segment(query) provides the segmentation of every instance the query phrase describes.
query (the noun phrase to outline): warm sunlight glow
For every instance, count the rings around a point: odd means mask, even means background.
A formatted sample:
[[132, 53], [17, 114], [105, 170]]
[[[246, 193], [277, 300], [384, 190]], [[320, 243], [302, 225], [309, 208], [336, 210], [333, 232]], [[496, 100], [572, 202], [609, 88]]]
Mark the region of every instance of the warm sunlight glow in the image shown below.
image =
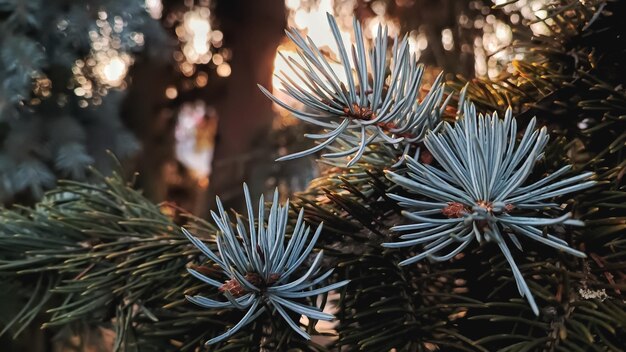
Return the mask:
[[375, 38], [377, 34], [379, 26], [387, 27], [388, 31], [388, 35], [392, 37], [399, 35], [400, 30], [400, 26], [397, 20], [388, 18], [382, 15], [374, 17], [366, 22], [366, 27], [369, 31], [369, 38]]
[[301, 5], [301, 0], [286, 0], [285, 2], [285, 6], [290, 10], [297, 10]]
[[173, 86], [170, 86], [166, 88], [165, 92], [165, 96], [169, 99], [174, 99], [178, 96], [178, 92], [177, 88]]
[[419, 60], [421, 54], [428, 46], [428, 42], [426, 34], [424, 30], [420, 28], [420, 30], [414, 30], [409, 33], [408, 37], [409, 49], [411, 53], [415, 55], [416, 60]]
[[161, 0], [145, 0], [145, 5], [146, 9], [152, 18], [156, 19], [160, 19], [162, 17], [163, 5]]
[[126, 62], [119, 56], [110, 59], [107, 63], [103, 64], [102, 69], [102, 77], [106, 83], [112, 86], [118, 86], [124, 78], [128, 70], [128, 66]]
[[224, 35], [220, 30], [216, 29], [212, 22], [211, 6], [209, 1], [203, 1], [186, 10], [184, 13], [179, 13], [177, 18], [179, 22], [176, 27], [175, 32], [180, 43], [180, 51], [174, 52], [174, 59], [177, 61], [179, 70], [184, 76], [192, 78], [196, 87], [204, 87], [208, 82], [208, 76], [204, 77], [192, 77], [196, 75], [206, 74], [206, 66], [203, 68], [197, 65], [208, 65], [216, 70], [217, 75], [221, 77], [228, 77], [231, 73], [231, 67], [228, 63], [231, 57], [231, 51], [227, 47], [223, 47]]
[[[513, 33], [511, 27], [506, 23], [497, 18], [492, 13], [482, 18], [477, 19], [472, 23], [467, 24], [483, 31], [482, 36], [477, 37], [474, 42], [475, 71], [478, 76], [485, 76], [493, 79], [502, 73], [505, 68], [512, 69], [508, 63], [515, 59], [521, 59], [520, 54], [515, 56], [509, 51], [505, 50], [511, 43], [513, 39]], [[509, 15], [512, 24], [525, 23], [539, 19], [544, 19], [548, 16], [544, 8], [549, 4], [550, 0], [529, 0], [513, 2], [506, 0], [493, 0], [494, 5], [505, 5], [503, 9], [504, 13]], [[541, 21], [530, 24], [530, 28], [534, 35], [546, 35], [550, 33], [550, 29], [549, 24], [553, 23], [551, 19], [546, 19], [545, 23]], [[468, 22], [467, 16], [461, 16], [460, 23]]]
[[453, 37], [452, 30], [448, 28], [445, 29], [441, 31], [441, 38], [442, 44], [445, 50], [449, 51], [453, 49], [454, 47], [454, 41]]
[[71, 84], [74, 94], [80, 98], [78, 105], [84, 108], [91, 104], [98, 105], [102, 103], [102, 97], [107, 95], [110, 88], [124, 89], [126, 85], [126, 77], [134, 59], [129, 49], [133, 47], [139, 47], [144, 45], [144, 34], [139, 32], [125, 33], [128, 24], [122, 16], [110, 14], [104, 11], [99, 11], [96, 27], [88, 32], [91, 50], [85, 58], [77, 59], [72, 68], [73, 75]]
[[227, 63], [222, 63], [217, 67], [216, 72], [220, 77], [226, 77], [230, 76], [231, 72], [231, 68], [229, 64]]
[[[295, 25], [297, 29], [301, 30], [309, 36], [313, 42], [320, 47], [327, 46], [333, 53], [337, 53], [337, 47], [332, 33], [327, 24], [327, 13], [334, 13], [334, 4], [333, 0], [320, 0], [317, 5], [310, 4], [308, 8], [301, 7], [295, 10], [293, 17], [293, 24], [290, 21], [290, 25]], [[348, 31], [342, 29], [340, 33], [344, 44], [351, 45], [351, 37]]]
[[193, 103], [186, 103], [182, 105], [178, 114], [177, 125], [175, 130], [176, 146], [175, 150], [177, 159], [189, 169], [197, 180], [203, 180], [209, 176], [211, 169], [211, 161], [214, 149], [214, 142], [217, 125], [217, 117], [215, 110], [201, 101]]
[[211, 58], [210, 52], [211, 44], [211, 38], [212, 30], [210, 22], [210, 10], [205, 7], [200, 7], [196, 9], [189, 11], [184, 15], [183, 24], [180, 28], [181, 39], [184, 43], [182, 50], [188, 62], [196, 64], [200, 63], [204, 64], [209, 62]]
[[[341, 39], [345, 46], [350, 47], [352, 43], [351, 31], [353, 14], [356, 3], [352, 0], [344, 1], [320, 0], [318, 3], [298, 0], [286, 0], [285, 4], [289, 12], [288, 21], [289, 27], [298, 29], [304, 35], [308, 36], [330, 57], [336, 60], [338, 56], [338, 48], [327, 21], [327, 13], [334, 14], [340, 26], [340, 33]], [[274, 62], [273, 93], [283, 100], [288, 100], [293, 106], [298, 104], [280, 91], [282, 85], [277, 75], [286, 75], [297, 84], [303, 86], [300, 78], [295, 75], [285, 60], [277, 53], [279, 52], [289, 60], [293, 60], [299, 63], [304, 63], [296, 52], [293, 44], [286, 39], [284, 43], [279, 46]], [[346, 76], [342, 65], [338, 63], [331, 63], [332, 68], [340, 80], [345, 80]], [[276, 111], [281, 114], [281, 118], [287, 118], [285, 110], [276, 108]]]

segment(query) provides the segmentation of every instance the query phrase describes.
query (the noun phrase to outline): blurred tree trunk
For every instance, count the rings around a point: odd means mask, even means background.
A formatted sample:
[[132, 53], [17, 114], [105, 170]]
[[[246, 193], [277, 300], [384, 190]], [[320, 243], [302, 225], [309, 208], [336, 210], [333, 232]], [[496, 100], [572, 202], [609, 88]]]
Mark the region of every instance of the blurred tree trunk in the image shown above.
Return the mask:
[[[231, 61], [232, 73], [228, 80], [224, 99], [216, 104], [219, 116], [215, 151], [206, 202], [202, 202], [205, 207], [214, 205], [214, 195], [219, 194], [226, 206], [237, 206], [242, 200], [242, 183], [245, 179], [264, 177], [260, 174], [250, 175], [251, 162], [267, 157], [267, 153], [263, 152], [263, 146], [268, 144], [267, 137], [273, 118], [272, 103], [258, 90], [257, 83], [271, 88], [273, 65], [276, 49], [283, 37], [286, 25], [284, 0], [255, 1], [237, 0], [220, 0], [216, 7], [217, 17], [220, 21], [220, 28], [224, 31], [225, 45], [232, 50], [233, 56]], [[206, 214], [206, 209], [197, 209], [198, 214]]]
[[[450, 74], [460, 74], [466, 77], [472, 77], [474, 73], [474, 64], [473, 45], [474, 39], [481, 31], [471, 26], [465, 26], [459, 23], [459, 18], [465, 15], [472, 24], [475, 17], [481, 16], [479, 8], [483, 1], [479, 0], [441, 0], [437, 1], [427, 0], [405, 0], [390, 2], [390, 14], [394, 17], [398, 17], [401, 24], [401, 33], [417, 30], [421, 27], [428, 39], [428, 46], [421, 54], [419, 61], [429, 66], [435, 66]], [[445, 50], [442, 41], [442, 33], [443, 29], [451, 29], [454, 45], [450, 50]], [[472, 8], [471, 3], [476, 3]]]
[[172, 67], [165, 62], [151, 61], [147, 60], [133, 66], [130, 73], [133, 79], [133, 83], [128, 90], [124, 105], [124, 120], [129, 129], [133, 131], [143, 147], [140, 152], [133, 160], [134, 165], [127, 169], [139, 171], [138, 185], [152, 201], [159, 202], [166, 200], [167, 184], [164, 178], [164, 164], [168, 161], [175, 159], [174, 152], [175, 139], [174, 134], [176, 122], [175, 110], [166, 108], [169, 104], [164, 93], [167, 86], [173, 82]]

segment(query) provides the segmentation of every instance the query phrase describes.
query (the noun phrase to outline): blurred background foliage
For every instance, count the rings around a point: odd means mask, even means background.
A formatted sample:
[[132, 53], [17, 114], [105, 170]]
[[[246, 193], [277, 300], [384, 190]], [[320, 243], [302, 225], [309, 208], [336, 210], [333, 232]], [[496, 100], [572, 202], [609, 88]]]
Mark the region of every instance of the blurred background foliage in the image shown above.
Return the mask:
[[287, 189], [302, 189], [316, 172], [310, 159], [277, 165], [270, 161], [304, 139], [292, 118], [266, 100], [255, 85], [279, 87], [272, 74], [288, 69], [276, 52], [280, 50], [288, 57], [296, 53], [282, 31], [288, 26], [297, 28], [334, 55], [331, 32], [323, 26], [326, 12], [337, 15], [345, 41], [349, 41], [352, 16], [364, 22], [367, 37], [371, 37], [378, 23], [389, 26], [390, 35], [408, 34], [412, 52], [434, 72], [441, 68], [450, 76], [494, 78], [515, 68], [508, 64], [528, 53], [510, 48], [514, 34], [520, 28], [525, 36], [549, 33], [549, 26], [539, 21], [527, 27], [526, 22], [547, 16], [543, 0], [517, 1], [495, 10], [491, 1], [345, 0], [272, 0], [259, 4], [253, 1], [162, 0], [109, 0], [81, 2], [1, 0], [0, 5], [0, 125], [0, 201], [6, 204], [34, 202], [61, 177], [84, 181], [86, 166], [93, 165], [104, 172], [112, 167], [104, 150], [112, 150], [130, 170], [139, 170], [139, 185], [153, 201], [174, 200], [197, 214], [205, 214], [217, 189], [227, 202], [241, 203], [240, 181], [253, 178], [252, 188], [260, 191], [276, 184]]

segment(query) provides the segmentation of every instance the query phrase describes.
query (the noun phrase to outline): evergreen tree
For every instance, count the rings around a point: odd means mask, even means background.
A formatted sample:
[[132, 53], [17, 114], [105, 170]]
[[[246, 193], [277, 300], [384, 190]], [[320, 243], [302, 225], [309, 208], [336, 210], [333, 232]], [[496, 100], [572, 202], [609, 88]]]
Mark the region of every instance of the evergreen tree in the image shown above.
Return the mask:
[[0, 6], [0, 202], [6, 203], [18, 196], [25, 200], [40, 198], [44, 190], [54, 186], [57, 178], [85, 179], [87, 166], [95, 164], [101, 169], [106, 169], [108, 160], [104, 153], [106, 149], [113, 150], [121, 159], [133, 155], [139, 148], [138, 140], [126, 129], [120, 118], [120, 110], [124, 93], [116, 88], [125, 84], [122, 80], [133, 59], [133, 54], [143, 52], [146, 48], [145, 41], [157, 47], [164, 43], [165, 31], [145, 10], [143, 0], [119, 1], [109, 0], [82, 2], [57, 0], [44, 2], [40, 1], [2, 0]]
[[[519, 40], [511, 49], [525, 52], [524, 59], [511, 63], [516, 71], [497, 80], [450, 81], [451, 91], [439, 77], [422, 93], [423, 67], [415, 63], [406, 40], [389, 41], [383, 28], [370, 47], [364, 42], [359, 23], [354, 21], [355, 44], [346, 49], [331, 16], [329, 22], [338, 43], [343, 73], [335, 72], [317, 46], [293, 30], [288, 34], [298, 47], [301, 61], [290, 61], [301, 83], [283, 75], [284, 92], [302, 104], [292, 107], [262, 90], [298, 118], [323, 130], [306, 136], [317, 143], [309, 149], [293, 151], [286, 159], [322, 152], [320, 162], [329, 167], [303, 191], [292, 196], [291, 206], [280, 204], [278, 194], [267, 205], [262, 197], [256, 203], [244, 188], [246, 207], [229, 213], [218, 201], [210, 223], [187, 215], [168, 204], [154, 205], [118, 175], [97, 177], [98, 184], [64, 181], [33, 207], [2, 210], [0, 225], [0, 276], [20, 307], [6, 313], [4, 333], [15, 335], [41, 316], [45, 328], [60, 334], [71, 329], [85, 336], [96, 327], [114, 331], [114, 351], [216, 350], [390, 351], [622, 351], [626, 334], [624, 248], [624, 162], [625, 70], [619, 64], [626, 47], [619, 15], [626, 13], [623, 2], [603, 0], [582, 2], [565, 0], [547, 7], [550, 34]], [[336, 333], [322, 332], [318, 321], [334, 318]], [[324, 310], [327, 305], [337, 309], [332, 315]], [[323, 344], [315, 335], [329, 336]]]

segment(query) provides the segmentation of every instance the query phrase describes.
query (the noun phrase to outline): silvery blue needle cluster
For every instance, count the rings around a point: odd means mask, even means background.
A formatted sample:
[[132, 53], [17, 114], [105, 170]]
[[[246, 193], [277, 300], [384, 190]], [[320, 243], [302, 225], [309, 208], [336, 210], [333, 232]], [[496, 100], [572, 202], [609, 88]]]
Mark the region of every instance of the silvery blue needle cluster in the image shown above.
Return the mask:
[[286, 238], [289, 204], [279, 205], [277, 190], [274, 194], [273, 202], [266, 222], [265, 217], [264, 197], [260, 197], [258, 217], [256, 226], [250, 195], [247, 187], [244, 183], [244, 190], [247, 207], [247, 227], [238, 214], [234, 225], [217, 198], [218, 214], [211, 212], [212, 216], [220, 231], [216, 238], [218, 252], [213, 251], [183, 228], [184, 235], [205, 255], [222, 269], [224, 275], [229, 278], [225, 283], [208, 277], [193, 269], [187, 269], [193, 276], [218, 289], [225, 297], [226, 301], [219, 301], [201, 296], [186, 297], [192, 302], [206, 308], [232, 308], [247, 311], [242, 319], [227, 332], [208, 341], [207, 345], [227, 339], [269, 309], [283, 317], [291, 328], [306, 339], [310, 338], [289, 316], [289, 311], [318, 320], [332, 320], [333, 315], [322, 312], [318, 307], [305, 305], [302, 301], [330, 291], [346, 285], [349, 281], [343, 281], [323, 287], [318, 287], [333, 273], [332, 269], [324, 272], [321, 268], [323, 251], [318, 251], [307, 270], [304, 263], [308, 260], [322, 229], [321, 224], [312, 235], [310, 229], [303, 220], [303, 210], [301, 210], [290, 238]]
[[[528, 287], [510, 252], [506, 238], [522, 251], [522, 246], [516, 236], [523, 236], [579, 257], [585, 257], [584, 253], [569, 247], [565, 241], [543, 231], [546, 226], [561, 224], [583, 226], [581, 221], [571, 219], [571, 212], [556, 218], [541, 217], [542, 210], [559, 207], [550, 199], [591, 187], [594, 183], [590, 172], [558, 180], [571, 170], [571, 166], [565, 166], [552, 174], [532, 183], [526, 182], [533, 169], [534, 164], [543, 157], [543, 151], [549, 138], [545, 127], [535, 130], [535, 119], [531, 120], [520, 141], [516, 142], [517, 124], [508, 109], [503, 120], [496, 115], [476, 116], [475, 106], [465, 103], [464, 110], [465, 116], [453, 125], [445, 123], [426, 136], [424, 143], [440, 167], [420, 163], [412, 159], [407, 159], [408, 172], [405, 176], [392, 172], [387, 173], [390, 179], [410, 192], [420, 195], [419, 200], [392, 194], [388, 195], [408, 210], [402, 214], [414, 223], [392, 227], [392, 230], [403, 232], [398, 243], [385, 243], [384, 247], [397, 248], [423, 244], [423, 252], [404, 261], [400, 265], [410, 264], [425, 258], [435, 261], [446, 261], [458, 254], [474, 239], [492, 241], [498, 245], [512, 269], [520, 294], [526, 297], [534, 312], [538, 315], [538, 308]], [[514, 215], [520, 211], [524, 213], [536, 213], [533, 217]]]
[[[307, 137], [319, 141], [316, 146], [304, 151], [285, 156], [278, 160], [293, 159], [314, 153], [325, 148], [331, 150], [322, 157], [331, 158], [351, 157], [348, 166], [359, 160], [368, 145], [376, 144], [408, 149], [413, 142], [421, 141], [427, 130], [437, 125], [447, 102], [442, 103], [444, 92], [441, 73], [434, 82], [428, 94], [420, 100], [419, 94], [424, 67], [417, 63], [415, 55], [411, 53], [406, 35], [402, 40], [394, 39], [390, 55], [387, 29], [380, 26], [371, 49], [367, 49], [360, 24], [355, 19], [354, 24], [355, 45], [350, 48], [344, 46], [337, 24], [332, 16], [328, 14], [328, 21], [339, 51], [339, 62], [343, 69], [344, 78], [340, 79], [327, 58], [309, 37], [305, 39], [295, 28], [286, 33], [298, 48], [299, 60], [283, 57], [301, 83], [297, 83], [287, 74], [282, 72], [278, 75], [283, 87], [282, 92], [304, 105], [303, 109], [294, 108], [274, 96], [265, 88], [259, 87], [269, 98], [289, 111], [300, 120], [324, 128], [326, 132], [319, 134], [308, 134]], [[331, 147], [335, 141], [342, 141], [340, 147]]]

